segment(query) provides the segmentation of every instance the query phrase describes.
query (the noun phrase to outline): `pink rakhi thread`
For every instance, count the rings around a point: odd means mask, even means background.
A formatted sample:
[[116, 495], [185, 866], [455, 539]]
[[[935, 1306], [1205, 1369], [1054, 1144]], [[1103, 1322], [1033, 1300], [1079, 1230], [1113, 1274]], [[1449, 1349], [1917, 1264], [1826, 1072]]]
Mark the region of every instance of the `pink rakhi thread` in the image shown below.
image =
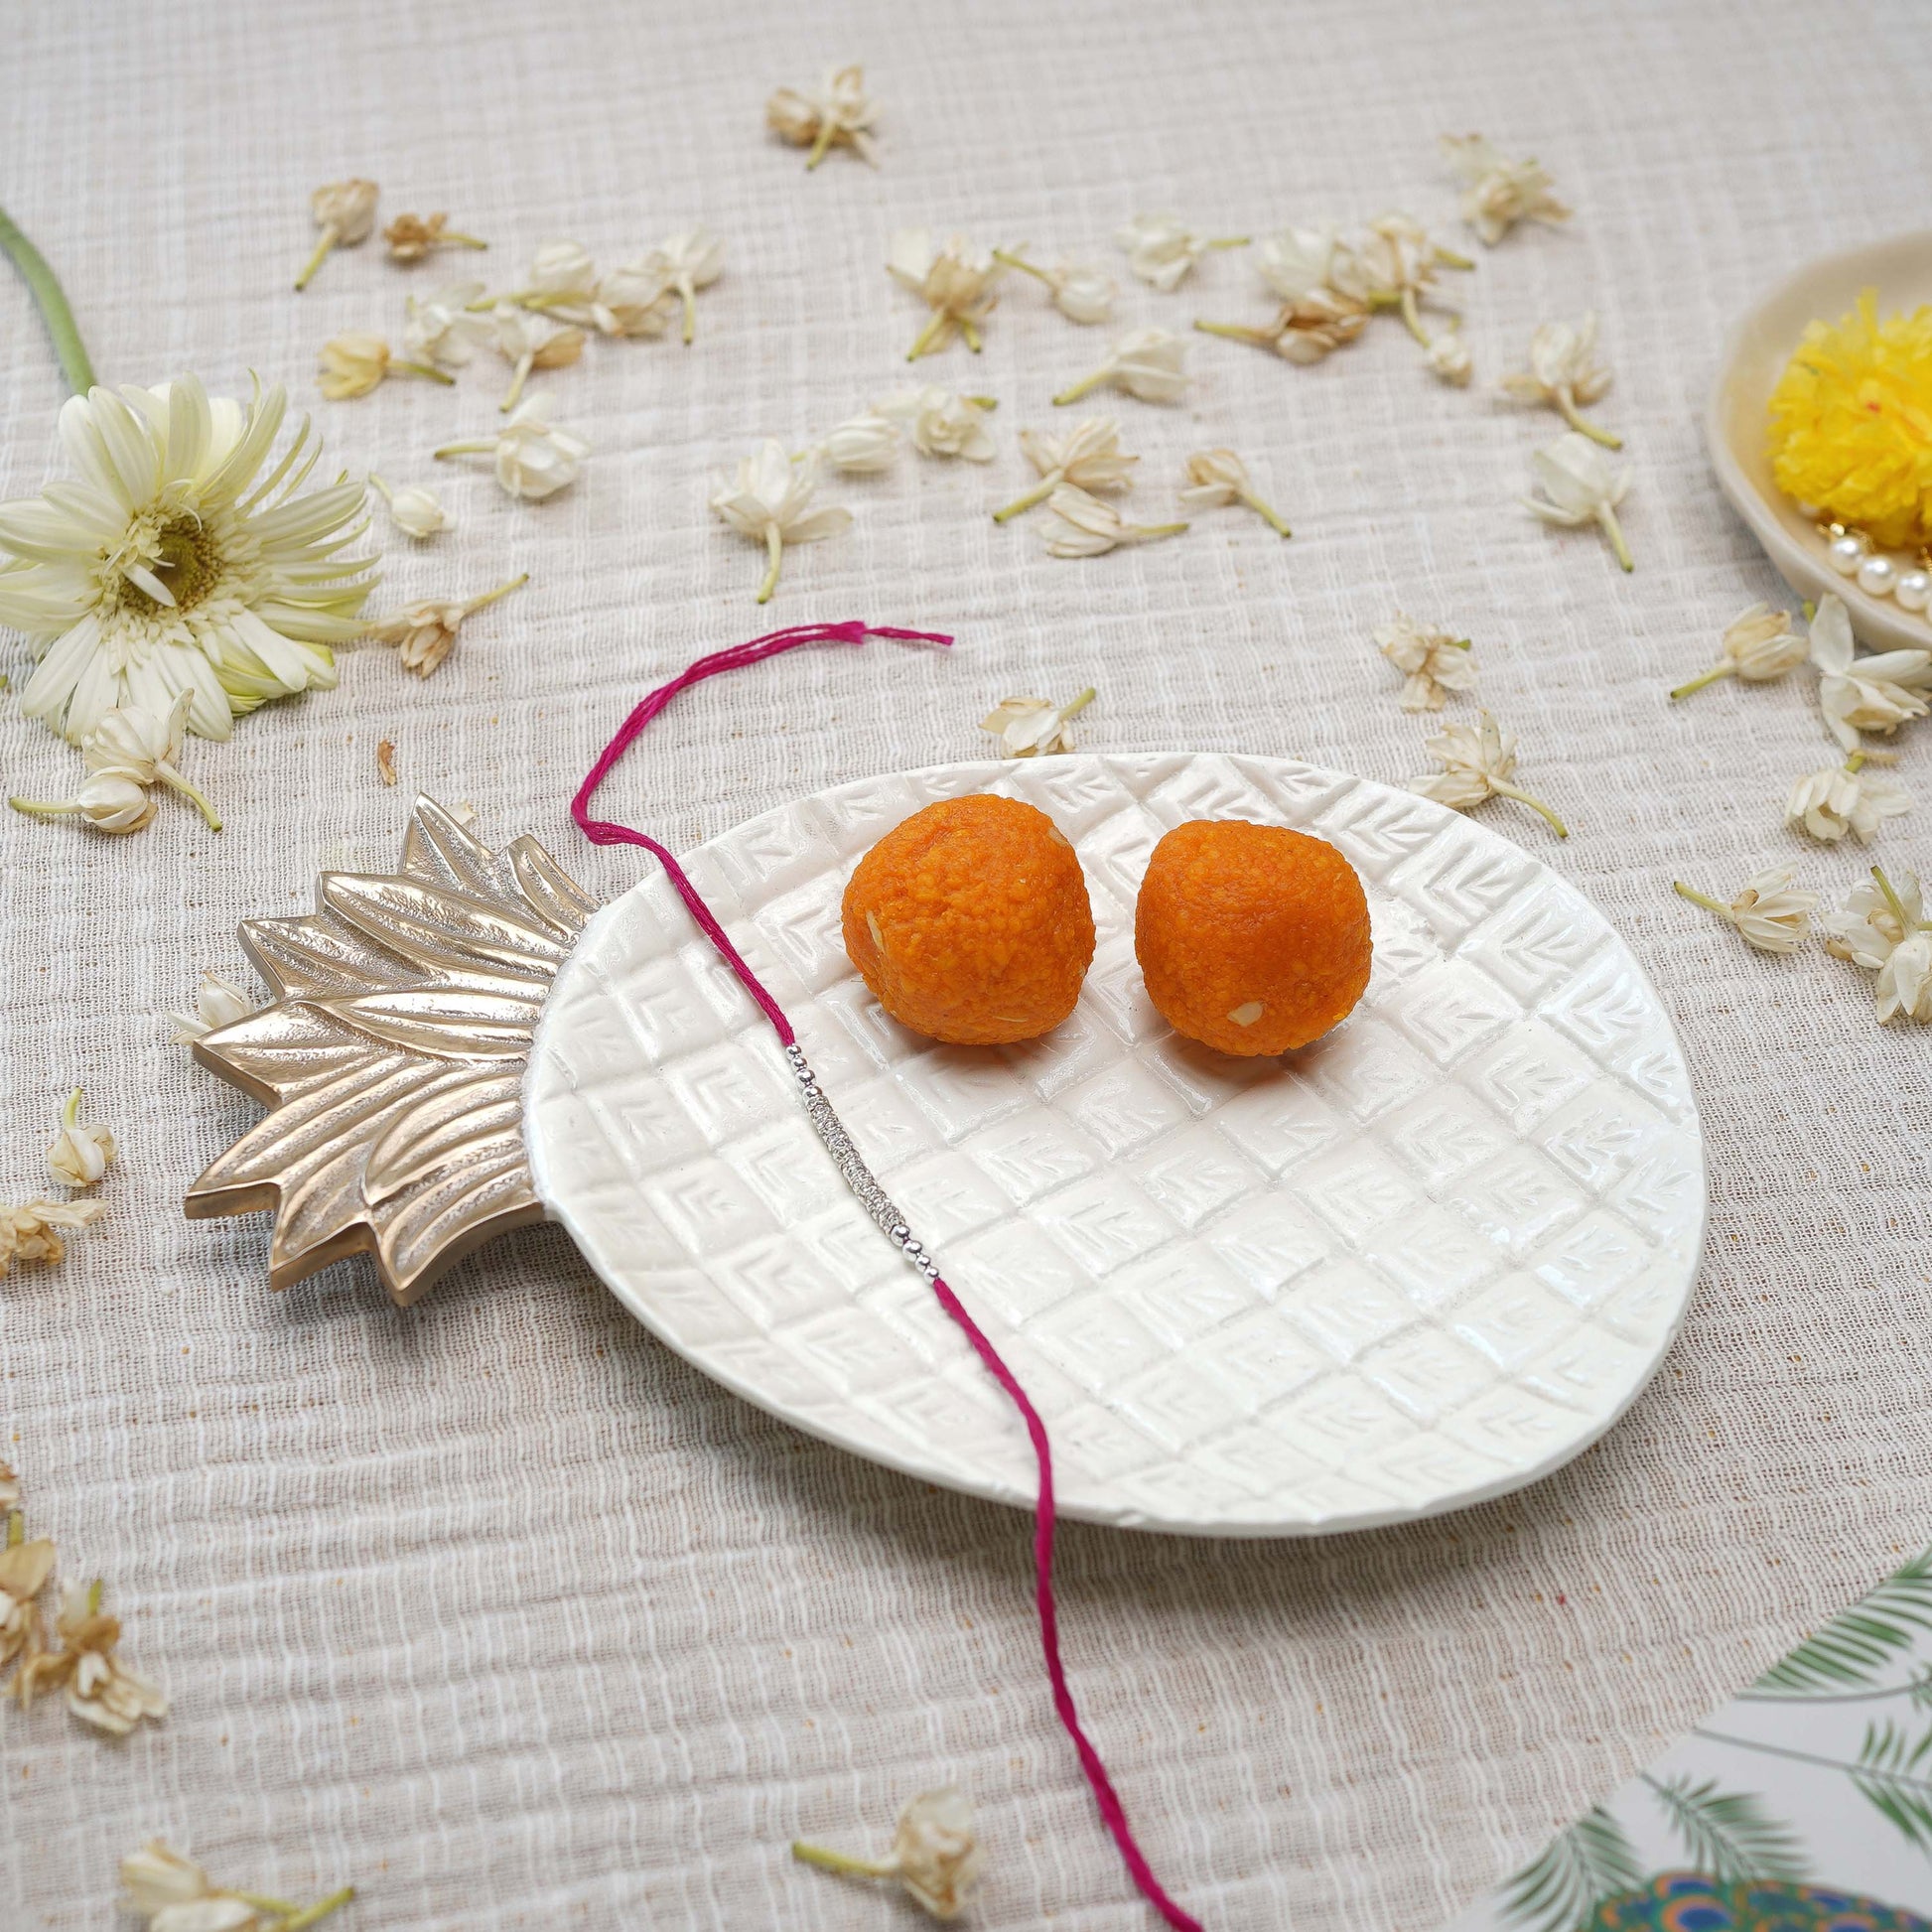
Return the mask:
[[[1035, 1540], [1035, 1599], [1045, 1666], [1057, 1716], [1071, 1738], [1103, 1819], [1137, 1887], [1175, 1932], [1203, 1932], [1199, 1922], [1169, 1897], [1140, 1849], [1101, 1756], [1082, 1727], [1061, 1658], [1052, 1575], [1056, 1521], [1050, 1441], [1044, 1424], [1021, 1382], [916, 1242], [902, 1239], [909, 1231], [901, 1223], [888, 1230], [928, 1281], [933, 1294], [1020, 1413], [1036, 1459], [1037, 1475]], [[699, 658], [637, 703], [588, 773], [571, 804], [571, 816], [585, 836], [598, 845], [628, 844], [644, 848], [658, 860], [689, 912], [769, 1022], [795, 1068], [805, 1068], [794, 1030], [780, 1006], [743, 958], [675, 857], [658, 841], [629, 827], [590, 817], [591, 798], [627, 749], [680, 692], [704, 680], [799, 647], [829, 642], [861, 647], [869, 635], [902, 642], [950, 645], [951, 636], [853, 621], [793, 626]], [[836, 1126], [808, 1068], [799, 1078]], [[859, 1161], [858, 1169], [877, 1192], [877, 1183]]]

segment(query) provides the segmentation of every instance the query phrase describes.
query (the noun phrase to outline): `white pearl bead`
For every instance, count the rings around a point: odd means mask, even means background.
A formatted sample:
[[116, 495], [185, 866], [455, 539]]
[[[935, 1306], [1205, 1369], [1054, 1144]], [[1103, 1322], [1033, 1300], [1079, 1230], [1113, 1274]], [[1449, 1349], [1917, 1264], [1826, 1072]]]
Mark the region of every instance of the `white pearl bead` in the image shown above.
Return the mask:
[[1860, 567], [1857, 581], [1862, 589], [1873, 596], [1889, 596], [1894, 589], [1898, 573], [1890, 559], [1883, 556], [1874, 556], [1866, 559]]
[[1833, 540], [1828, 549], [1828, 559], [1833, 569], [1840, 575], [1851, 576], [1856, 574], [1868, 555], [1865, 545], [1857, 536], [1847, 535]]
[[1920, 568], [1900, 573], [1895, 586], [1895, 600], [1905, 609], [1916, 612], [1925, 610], [1932, 601], [1932, 575]]

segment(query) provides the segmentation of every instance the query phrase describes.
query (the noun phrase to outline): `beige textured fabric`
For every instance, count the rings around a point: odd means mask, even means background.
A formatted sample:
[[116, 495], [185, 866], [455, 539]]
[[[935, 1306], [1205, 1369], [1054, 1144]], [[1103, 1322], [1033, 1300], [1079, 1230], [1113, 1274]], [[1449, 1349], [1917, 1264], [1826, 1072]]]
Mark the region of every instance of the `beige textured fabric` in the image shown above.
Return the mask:
[[[374, 742], [394, 738], [404, 784], [475, 801], [490, 834], [533, 829], [601, 892], [636, 876], [633, 855], [586, 855], [563, 814], [570, 786], [635, 694], [695, 653], [791, 620], [855, 615], [957, 630], [953, 655], [800, 655], [690, 699], [633, 757], [608, 801], [683, 844], [821, 783], [984, 750], [974, 722], [1006, 692], [1100, 686], [1082, 742], [1289, 752], [1386, 778], [1421, 770], [1420, 739], [1366, 633], [1398, 605], [1475, 635], [1483, 699], [1523, 737], [1525, 776], [1576, 828], [1560, 850], [1528, 814], [1496, 816], [1600, 902], [1666, 989], [1706, 1106], [1714, 1174], [1709, 1259], [1685, 1337], [1632, 1417], [1566, 1474], [1466, 1516], [1314, 1546], [1218, 1546], [1072, 1529], [1063, 1542], [1065, 1635], [1075, 1686], [1158, 1869], [1212, 1928], [1431, 1926], [1932, 1530], [1926, 1035], [1878, 1031], [1852, 968], [1760, 957], [1668, 893], [1673, 874], [1725, 890], [1772, 858], [1837, 896], [1863, 855], [1799, 847], [1777, 817], [1784, 786], [1828, 752], [1802, 683], [1664, 702], [1741, 605], [1779, 589], [1707, 475], [1696, 419], [1727, 316], [1806, 255], [1922, 221], [1932, 62], [1908, 7], [1459, 6], [841, 5], [838, 9], [346, 4], [304, 10], [182, 4], [12, 10], [0, 159], [5, 206], [59, 264], [108, 379], [279, 377], [312, 402], [315, 348], [344, 328], [399, 329], [402, 296], [439, 278], [348, 251], [295, 297], [313, 185], [354, 171], [382, 182], [385, 213], [445, 207], [496, 245], [479, 264], [500, 282], [558, 233], [616, 259], [701, 218], [732, 246], [696, 344], [602, 344], [548, 385], [598, 450], [574, 492], [535, 509], [502, 499], [484, 474], [442, 479], [463, 528], [431, 551], [392, 550], [387, 601], [533, 575], [425, 685], [374, 649], [347, 661], [341, 691], [261, 715], [192, 766], [230, 814], [217, 840], [184, 807], [126, 843], [3, 819], [5, 1189], [32, 1192], [61, 1089], [79, 1078], [126, 1151], [68, 1266], [0, 1287], [5, 1448], [74, 1575], [101, 1575], [175, 1714], [121, 1747], [43, 1708], [0, 1728], [0, 1925], [104, 1926], [117, 1855], [157, 1832], [237, 1882], [307, 1896], [354, 1880], [356, 1928], [891, 1926], [903, 1908], [788, 1863], [790, 1836], [877, 1845], [914, 1789], [956, 1778], [977, 1794], [992, 1858], [981, 1922], [1002, 1927], [1143, 1925], [1046, 1700], [1028, 1588], [1026, 1520], [874, 1470], [740, 1405], [643, 1337], [553, 1230], [505, 1241], [399, 1317], [356, 1267], [269, 1296], [261, 1223], [183, 1224], [181, 1188], [255, 1110], [192, 1067], [157, 1017], [209, 964], [235, 971], [234, 921], [302, 903], [325, 854], [390, 857], [407, 796], [376, 781]], [[705, 478], [763, 433], [801, 441], [897, 382], [921, 314], [882, 273], [888, 232], [912, 219], [1102, 257], [1126, 215], [1167, 205], [1219, 231], [1452, 207], [1435, 137], [1475, 126], [1550, 163], [1580, 211], [1571, 231], [1519, 233], [1457, 285], [1484, 377], [1513, 363], [1538, 319], [1597, 308], [1635, 468], [1627, 580], [1593, 535], [1550, 533], [1512, 505], [1552, 419], [1434, 385], [1394, 324], [1314, 371], [1202, 338], [1185, 408], [1119, 404], [1156, 514], [1191, 447], [1239, 447], [1297, 534], [1211, 511], [1179, 542], [1075, 565], [984, 515], [1025, 479], [1012, 438], [1105, 344], [1014, 286], [975, 360], [955, 348], [929, 374], [1000, 397], [1001, 460], [841, 484], [856, 529], [793, 558], [768, 614], [751, 604], [760, 559], [706, 511]], [[333, 459], [422, 481], [431, 445], [493, 421], [494, 364], [448, 392], [409, 382], [323, 412]], [[880, 171], [835, 154], [814, 178], [760, 130], [764, 92], [857, 57], [886, 104]], [[0, 274], [0, 492], [33, 490], [54, 464], [59, 375], [19, 284]], [[1132, 322], [1265, 314], [1250, 267], [1216, 256], [1173, 298], [1129, 286]], [[69, 756], [7, 707], [0, 724], [9, 790], [62, 783]], [[1883, 851], [1929, 862], [1931, 796]]]

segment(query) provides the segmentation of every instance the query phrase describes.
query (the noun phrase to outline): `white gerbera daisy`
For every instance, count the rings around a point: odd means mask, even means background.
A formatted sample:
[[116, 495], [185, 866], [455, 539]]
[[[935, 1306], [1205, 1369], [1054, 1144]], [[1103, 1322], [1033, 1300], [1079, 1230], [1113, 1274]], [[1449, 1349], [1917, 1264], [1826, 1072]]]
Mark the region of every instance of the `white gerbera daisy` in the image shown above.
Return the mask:
[[340, 555], [366, 530], [363, 483], [346, 481], [298, 496], [321, 452], [305, 416], [283, 458], [257, 483], [287, 411], [282, 387], [258, 391], [249, 404], [209, 397], [193, 376], [151, 389], [96, 387], [63, 406], [60, 435], [80, 480], [48, 484], [40, 496], [0, 504], [0, 622], [28, 633], [42, 662], [21, 694], [21, 708], [77, 745], [116, 707], [168, 714], [180, 694], [190, 693], [187, 728], [205, 738], [227, 739], [233, 719], [267, 700], [338, 682], [331, 646], [362, 635], [359, 612], [373, 585], [365, 559]]

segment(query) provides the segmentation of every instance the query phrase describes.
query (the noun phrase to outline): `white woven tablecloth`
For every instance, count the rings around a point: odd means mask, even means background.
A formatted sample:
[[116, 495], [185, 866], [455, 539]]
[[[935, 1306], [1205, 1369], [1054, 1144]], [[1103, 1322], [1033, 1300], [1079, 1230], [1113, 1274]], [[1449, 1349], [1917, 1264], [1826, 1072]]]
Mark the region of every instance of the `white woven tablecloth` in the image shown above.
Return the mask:
[[[1211, 1928], [1432, 1926], [1932, 1530], [1926, 1035], [1879, 1031], [1851, 967], [1757, 956], [1668, 891], [1673, 875], [1726, 891], [1771, 859], [1837, 897], [1865, 855], [1799, 846], [1778, 817], [1787, 782], [1828, 756], [1805, 681], [1665, 703], [1743, 604], [1780, 588], [1712, 483], [1696, 420], [1726, 321], [1762, 285], [1811, 254], [1916, 223], [1932, 159], [1932, 58], [1913, 9], [1781, 4], [1186, 6], [848, 1], [836, 8], [376, 3], [256, 7], [10, 8], [0, 199], [62, 271], [104, 379], [153, 381], [190, 367], [232, 394], [255, 368], [313, 404], [315, 348], [345, 328], [398, 332], [408, 275], [371, 246], [336, 257], [298, 299], [311, 187], [353, 172], [488, 237], [499, 284], [556, 234], [616, 260], [701, 218], [731, 244], [695, 345], [600, 343], [549, 386], [598, 448], [575, 490], [540, 508], [508, 502], [483, 473], [443, 480], [463, 528], [430, 551], [391, 552], [381, 605], [532, 575], [426, 685], [374, 648], [346, 660], [341, 691], [264, 712], [192, 765], [229, 814], [218, 839], [183, 808], [126, 842], [0, 816], [0, 1198], [32, 1193], [61, 1092], [79, 1079], [126, 1149], [70, 1261], [0, 1285], [1, 1445], [71, 1575], [101, 1575], [174, 1715], [122, 1746], [87, 1735], [55, 1705], [0, 1719], [0, 1926], [106, 1926], [117, 1856], [158, 1833], [236, 1883], [306, 1896], [353, 1880], [355, 1928], [891, 1926], [907, 1908], [790, 1864], [789, 1837], [880, 1844], [907, 1794], [952, 1779], [975, 1792], [992, 1854], [981, 1923], [1067, 1931], [1150, 1924], [1101, 1831], [1039, 1671], [1023, 1517], [884, 1474], [753, 1412], [644, 1337], [552, 1229], [499, 1243], [399, 1316], [358, 1264], [270, 1296], [263, 1221], [185, 1224], [182, 1188], [256, 1110], [194, 1067], [158, 1018], [208, 964], [236, 973], [235, 920], [302, 907], [324, 857], [389, 860], [411, 786], [476, 803], [486, 835], [533, 830], [601, 893], [636, 876], [635, 855], [587, 853], [563, 814], [571, 786], [636, 694], [694, 654], [783, 621], [854, 616], [957, 631], [954, 654], [803, 653], [689, 698], [633, 755], [606, 801], [684, 846], [803, 789], [982, 751], [976, 719], [1007, 692], [1099, 686], [1083, 743], [1270, 751], [1399, 780], [1426, 762], [1367, 632], [1398, 605], [1476, 637], [1483, 698], [1522, 739], [1525, 774], [1576, 829], [1560, 849], [1529, 814], [1494, 817], [1601, 903], [1663, 987], [1692, 1058], [1713, 1156], [1709, 1257], [1684, 1338], [1628, 1420], [1567, 1472], [1505, 1502], [1404, 1531], [1296, 1546], [1193, 1543], [1072, 1528], [1063, 1539], [1064, 1639], [1079, 1698], [1159, 1871]], [[1512, 365], [1536, 321], [1595, 307], [1618, 383], [1600, 412], [1628, 432], [1635, 576], [1513, 506], [1553, 419], [1433, 384], [1392, 323], [1314, 371], [1201, 338], [1186, 407], [1119, 403], [1155, 513], [1190, 448], [1235, 445], [1297, 528], [1286, 546], [1248, 515], [1209, 512], [1182, 541], [1072, 565], [986, 516], [1026, 476], [1011, 439], [1103, 345], [1014, 286], [975, 360], [955, 348], [932, 375], [1000, 398], [996, 467], [922, 464], [835, 489], [856, 529], [794, 558], [767, 614], [752, 606], [760, 558], [706, 510], [708, 475], [766, 433], [800, 443], [897, 381], [921, 312], [882, 272], [887, 235], [907, 221], [1097, 255], [1136, 208], [1170, 207], [1222, 233], [1400, 207], [1449, 219], [1436, 136], [1473, 127], [1547, 160], [1579, 210], [1569, 231], [1521, 231], [1457, 286], [1481, 373]], [[430, 481], [430, 447], [493, 420], [493, 362], [451, 392], [412, 382], [321, 411], [334, 461]], [[760, 129], [765, 92], [858, 58], [888, 110], [879, 172], [836, 154], [811, 178]], [[55, 469], [59, 373], [21, 286], [0, 273], [0, 494], [31, 492]], [[1173, 298], [1130, 284], [1133, 322], [1265, 314], [1251, 266], [1226, 255]], [[7, 790], [65, 784], [71, 754], [0, 706]], [[1932, 864], [1930, 797], [1883, 847], [1899, 865]], [[405, 788], [376, 781], [386, 736]], [[1932, 795], [1923, 741], [1903, 770]]]

